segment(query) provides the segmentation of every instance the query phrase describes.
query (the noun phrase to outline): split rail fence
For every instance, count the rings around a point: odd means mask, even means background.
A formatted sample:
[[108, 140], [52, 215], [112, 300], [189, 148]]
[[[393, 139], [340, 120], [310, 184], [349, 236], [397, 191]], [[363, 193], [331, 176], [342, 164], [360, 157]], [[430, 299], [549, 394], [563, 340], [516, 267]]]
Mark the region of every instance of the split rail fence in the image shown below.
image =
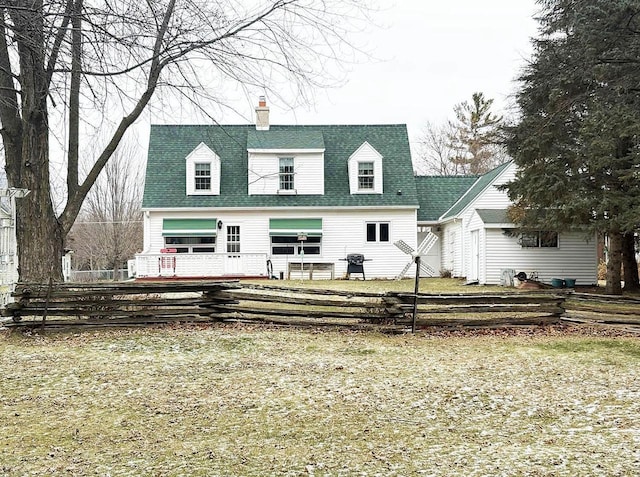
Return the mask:
[[417, 299], [416, 327], [421, 328], [466, 328], [532, 326], [559, 323], [565, 312], [566, 294], [543, 292], [515, 292], [500, 294], [461, 294], [443, 295], [400, 293], [369, 293], [284, 287], [269, 285], [243, 285], [234, 281], [195, 281], [191, 282], [134, 282], [90, 284], [18, 284], [14, 293], [15, 302], [7, 305], [2, 311], [4, 326], [127, 326], [174, 322], [206, 322], [215, 321], [261, 323], [303, 326], [340, 326], [394, 330], [406, 330], [413, 322], [414, 299]]

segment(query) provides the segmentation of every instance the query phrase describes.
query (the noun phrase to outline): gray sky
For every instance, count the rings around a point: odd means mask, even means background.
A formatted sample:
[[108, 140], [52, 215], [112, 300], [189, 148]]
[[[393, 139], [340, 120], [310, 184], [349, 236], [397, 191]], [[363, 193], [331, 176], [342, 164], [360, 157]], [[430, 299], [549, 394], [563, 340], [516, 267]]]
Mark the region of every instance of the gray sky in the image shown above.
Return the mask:
[[[533, 17], [538, 10], [534, 0], [384, 0], [377, 2], [383, 6], [375, 21], [382, 26], [366, 39], [366, 47], [381, 61], [369, 61], [349, 66], [347, 82], [341, 87], [317, 91], [314, 105], [290, 111], [270, 100], [272, 124], [352, 124], [407, 123], [410, 135], [414, 138], [427, 121], [442, 122], [451, 117], [453, 105], [471, 98], [472, 93], [478, 91], [495, 100], [496, 110], [506, 107], [516, 87], [513, 81], [531, 53], [530, 39], [537, 34], [537, 25]], [[252, 115], [259, 95], [238, 101], [235, 107]], [[221, 123], [243, 123], [247, 120], [227, 113]]]

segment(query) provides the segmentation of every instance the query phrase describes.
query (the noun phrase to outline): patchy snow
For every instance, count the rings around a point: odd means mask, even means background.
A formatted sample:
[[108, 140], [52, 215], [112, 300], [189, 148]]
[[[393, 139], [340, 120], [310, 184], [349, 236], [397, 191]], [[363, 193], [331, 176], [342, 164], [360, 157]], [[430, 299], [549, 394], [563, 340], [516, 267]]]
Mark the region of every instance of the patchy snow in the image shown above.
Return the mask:
[[175, 475], [454, 476], [640, 476], [640, 344], [637, 339], [581, 336], [384, 336], [372, 333], [298, 331], [218, 326], [168, 329], [130, 330], [38, 337], [0, 334], [0, 366], [3, 370], [0, 397], [0, 476], [68, 474], [79, 475]]

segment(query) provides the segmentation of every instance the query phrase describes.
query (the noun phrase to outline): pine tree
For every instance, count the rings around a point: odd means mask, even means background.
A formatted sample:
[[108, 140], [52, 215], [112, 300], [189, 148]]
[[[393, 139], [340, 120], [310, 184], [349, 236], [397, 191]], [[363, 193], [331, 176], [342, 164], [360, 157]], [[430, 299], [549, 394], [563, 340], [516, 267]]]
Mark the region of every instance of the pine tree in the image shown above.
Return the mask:
[[475, 175], [484, 173], [494, 168], [504, 156], [500, 151], [500, 126], [503, 118], [491, 112], [494, 100], [485, 98], [483, 93], [477, 92], [472, 94], [472, 102], [465, 101], [454, 106], [455, 120], [450, 122], [451, 133], [449, 137], [451, 150], [455, 153], [449, 160], [465, 173]]
[[640, 2], [623, 0], [541, 0], [541, 37], [536, 40], [533, 60], [520, 78], [522, 87], [516, 98], [522, 115], [517, 125], [507, 129], [509, 152], [519, 167], [518, 177], [507, 187], [523, 226], [560, 230], [569, 227], [580, 227], [605, 234], [609, 240], [609, 260], [607, 272], [607, 292], [621, 294], [621, 265], [624, 237], [638, 229], [640, 218], [640, 49]]

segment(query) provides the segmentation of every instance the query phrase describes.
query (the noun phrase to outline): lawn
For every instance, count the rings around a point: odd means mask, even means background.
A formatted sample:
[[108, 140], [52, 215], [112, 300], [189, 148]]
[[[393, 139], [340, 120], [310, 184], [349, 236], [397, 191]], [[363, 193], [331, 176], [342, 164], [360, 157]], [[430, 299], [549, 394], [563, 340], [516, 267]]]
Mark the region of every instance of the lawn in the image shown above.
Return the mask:
[[535, 331], [400, 335], [219, 325], [36, 334], [0, 331], [0, 475], [201, 476], [263, 476], [267, 475], [362, 476], [634, 476], [640, 474], [640, 343], [637, 338], [549, 328]]

